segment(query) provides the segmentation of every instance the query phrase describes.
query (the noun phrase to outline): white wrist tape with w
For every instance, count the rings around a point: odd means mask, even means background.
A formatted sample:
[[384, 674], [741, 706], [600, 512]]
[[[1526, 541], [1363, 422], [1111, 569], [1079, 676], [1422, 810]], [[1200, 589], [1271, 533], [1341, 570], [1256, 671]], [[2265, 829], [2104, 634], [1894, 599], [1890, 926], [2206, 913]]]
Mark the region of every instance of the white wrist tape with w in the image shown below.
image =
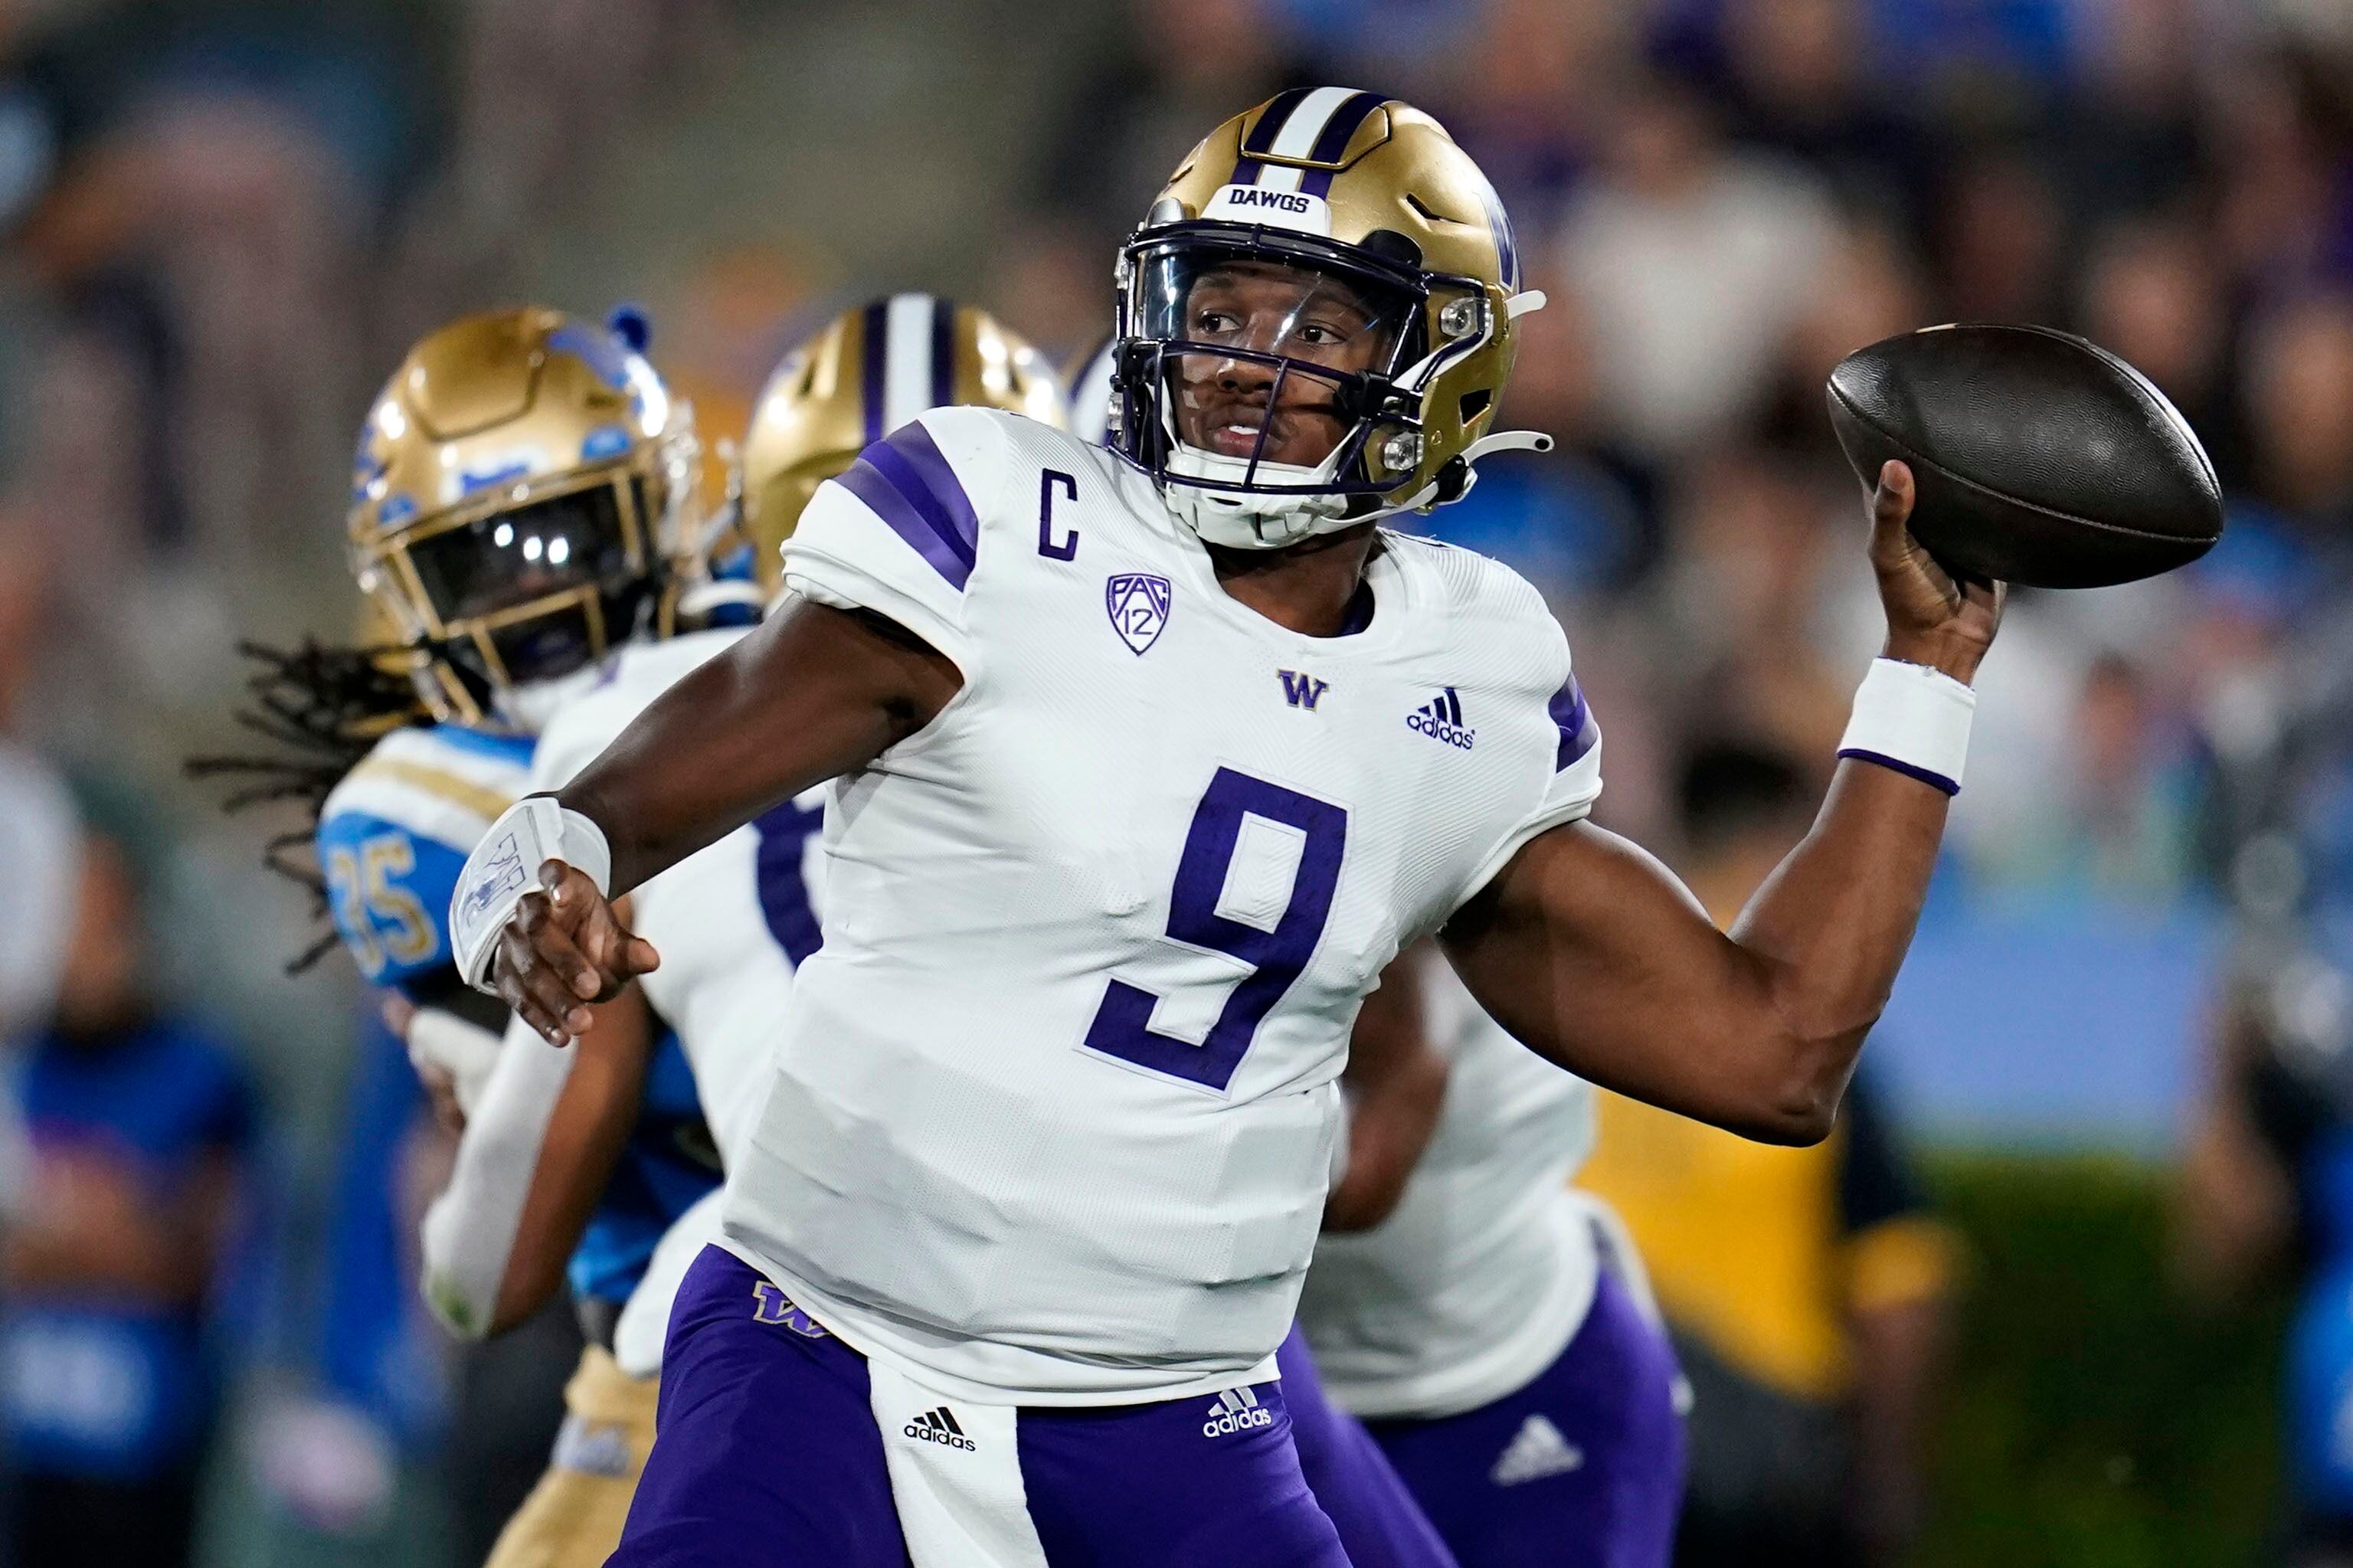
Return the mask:
[[611, 854], [605, 834], [589, 817], [562, 806], [553, 796], [533, 795], [518, 801], [497, 819], [469, 857], [458, 881], [449, 915], [452, 954], [462, 978], [476, 989], [494, 992], [488, 978], [499, 935], [525, 895], [539, 887], [539, 872], [545, 861], [559, 860], [587, 874], [601, 894], [609, 890]]

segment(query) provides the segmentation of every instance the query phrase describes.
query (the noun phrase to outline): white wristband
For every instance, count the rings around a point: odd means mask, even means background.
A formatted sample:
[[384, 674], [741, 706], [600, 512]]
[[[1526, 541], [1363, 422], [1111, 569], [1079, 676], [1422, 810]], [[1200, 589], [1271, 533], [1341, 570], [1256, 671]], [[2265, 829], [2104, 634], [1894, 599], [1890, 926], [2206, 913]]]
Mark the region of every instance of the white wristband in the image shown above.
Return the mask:
[[533, 794], [513, 804], [494, 822], [468, 858], [457, 883], [448, 916], [452, 954], [461, 978], [473, 988], [495, 994], [487, 980], [498, 935], [526, 894], [537, 887], [539, 870], [545, 862], [557, 859], [586, 873], [602, 894], [609, 891], [611, 855], [606, 837], [591, 818], [560, 805], [553, 796]]
[[1837, 754], [1892, 768], [1954, 796], [1960, 789], [1976, 700], [1973, 690], [1936, 669], [1882, 657], [1874, 661], [1856, 694], [1850, 720]]

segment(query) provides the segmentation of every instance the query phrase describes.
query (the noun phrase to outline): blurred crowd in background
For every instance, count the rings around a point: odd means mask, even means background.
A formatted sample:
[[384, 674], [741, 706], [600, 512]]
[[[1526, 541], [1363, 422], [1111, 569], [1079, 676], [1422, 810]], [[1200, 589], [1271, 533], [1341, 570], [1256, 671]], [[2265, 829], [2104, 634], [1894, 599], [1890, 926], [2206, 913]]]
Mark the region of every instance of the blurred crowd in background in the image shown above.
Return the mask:
[[[104, 1245], [0, 1248], [0, 1403], [21, 1435], [48, 1404], [105, 1403], [22, 1322], [99, 1280], [141, 1302], [125, 1329], [181, 1399], [104, 1462], [207, 1507], [210, 1561], [290, 1562], [303, 1540], [415, 1562], [464, 1531], [440, 1503], [451, 1369], [399, 1272], [434, 1136], [340, 957], [289, 979], [315, 913], [259, 863], [278, 820], [221, 817], [183, 758], [235, 748], [241, 641], [354, 636], [358, 607], [341, 549], [350, 449], [365, 400], [410, 339], [487, 305], [648, 306], [654, 359], [693, 402], [706, 442], [732, 436], [780, 352], [848, 302], [909, 285], [982, 302], [1068, 363], [1107, 333], [1113, 250], [1176, 160], [1208, 127], [1290, 84], [1376, 87], [1434, 111], [1493, 176], [1549, 307], [1529, 320], [1502, 419], [1559, 438], [1552, 455], [1499, 460], [1431, 531], [1517, 565], [1556, 602], [1609, 744], [1603, 820], [1679, 861], [1694, 768], [1729, 755], [1819, 790], [1876, 630], [1860, 499], [1821, 411], [1824, 376], [1852, 348], [1940, 320], [2026, 320], [2083, 333], [2140, 367], [2204, 437], [2232, 504], [2223, 544], [2196, 568], [2126, 590], [2018, 597], [1983, 679], [1976, 742], [1944, 873], [1875, 1071], [1915, 1135], [2188, 1154], [2186, 1284], [2211, 1302], [2283, 1255], [2324, 1274], [2302, 1167], [2339, 1115], [2335, 1063], [2353, 1023], [2353, 6], [2341, 0], [27, 0], [0, 9], [0, 1026], [26, 1035], [13, 1097], [28, 1129], [8, 1206]], [[10, 1012], [16, 969], [94, 973], [36, 1017]], [[136, 1086], [100, 1091], [76, 1047], [101, 1035]], [[1852, 1358], [1830, 1352], [1808, 1387], [1833, 1403]], [[2302, 1088], [2297, 1120], [2263, 1086], [2283, 1073]], [[1826, 1263], [1807, 1288], [1853, 1287]]]

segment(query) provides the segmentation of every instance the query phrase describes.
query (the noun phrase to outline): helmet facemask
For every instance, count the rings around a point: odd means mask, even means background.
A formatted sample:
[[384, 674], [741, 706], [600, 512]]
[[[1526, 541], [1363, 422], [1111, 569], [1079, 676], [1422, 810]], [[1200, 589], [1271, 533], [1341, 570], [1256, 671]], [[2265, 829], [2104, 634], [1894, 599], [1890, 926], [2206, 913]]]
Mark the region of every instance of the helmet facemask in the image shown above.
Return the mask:
[[[1440, 368], [1484, 344], [1489, 325], [1480, 285], [1394, 264], [1360, 248], [1255, 227], [1197, 223], [1132, 244], [1122, 259], [1123, 334], [1114, 379], [1120, 427], [1113, 442], [1160, 482], [1172, 510], [1211, 544], [1267, 549], [1427, 503], [1435, 497], [1430, 482], [1415, 483], [1422, 461], [1421, 391]], [[1433, 351], [1431, 322], [1444, 319], [1456, 329]]]
[[455, 717], [470, 709], [532, 731], [595, 670], [607, 652], [664, 619], [670, 577], [645, 514], [646, 486], [633, 472], [608, 470], [578, 485], [514, 502], [502, 497], [489, 509], [457, 511], [390, 542], [378, 567], [417, 644], [429, 650]]

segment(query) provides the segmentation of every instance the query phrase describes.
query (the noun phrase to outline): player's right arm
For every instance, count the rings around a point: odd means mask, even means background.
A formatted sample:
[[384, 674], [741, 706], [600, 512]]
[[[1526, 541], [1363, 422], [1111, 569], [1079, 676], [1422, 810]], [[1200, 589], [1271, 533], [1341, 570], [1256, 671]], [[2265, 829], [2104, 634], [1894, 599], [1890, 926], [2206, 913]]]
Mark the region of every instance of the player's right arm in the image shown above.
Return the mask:
[[[1472, 994], [1513, 1034], [1550, 1060], [1597, 1085], [1763, 1141], [1808, 1144], [1827, 1137], [1864, 1038], [1884, 1007], [1922, 907], [1950, 801], [1944, 789], [1873, 761], [1842, 759], [1812, 830], [1757, 890], [1728, 931], [1718, 931], [1683, 885], [1640, 847], [1579, 819], [1533, 835], [1445, 927], [1440, 940]], [[1874, 501], [1872, 554], [1889, 624], [1888, 656], [1968, 683], [1994, 635], [2002, 599], [1999, 588], [1956, 585], [1906, 533], [1914, 486], [1902, 463], [1886, 464]]]
[[[610, 895], [617, 896], [807, 788], [862, 768], [933, 721], [965, 685], [976, 656], [963, 630], [963, 597], [990, 508], [1003, 438], [987, 415], [970, 409], [936, 410], [872, 446], [841, 478], [821, 485], [786, 547], [786, 583], [796, 592], [759, 628], [680, 681], [557, 795], [558, 804], [594, 821], [610, 848]], [[590, 1024], [586, 1004], [659, 961], [649, 945], [628, 933], [587, 874], [553, 859], [492, 938], [485, 972], [500, 997], [550, 1043], [563, 1044]]]

